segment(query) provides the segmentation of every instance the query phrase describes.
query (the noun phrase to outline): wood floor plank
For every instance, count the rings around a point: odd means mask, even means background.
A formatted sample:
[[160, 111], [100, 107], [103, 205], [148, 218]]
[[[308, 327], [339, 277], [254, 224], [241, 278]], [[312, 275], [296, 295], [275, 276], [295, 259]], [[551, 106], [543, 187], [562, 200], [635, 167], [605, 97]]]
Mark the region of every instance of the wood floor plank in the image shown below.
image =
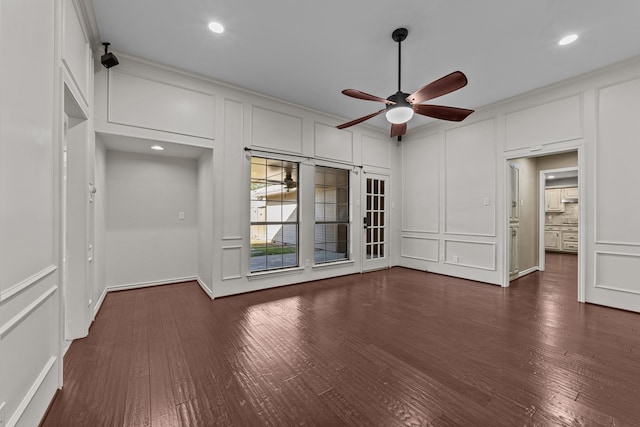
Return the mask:
[[75, 341], [65, 356], [65, 383], [41, 425], [45, 426], [274, 426], [305, 425], [332, 426], [545, 426], [568, 425], [601, 426], [640, 426], [640, 314], [577, 303], [577, 256], [548, 253], [546, 271], [533, 273], [511, 283], [509, 289], [402, 268], [353, 275], [210, 300], [195, 281], [108, 294], [87, 338]]

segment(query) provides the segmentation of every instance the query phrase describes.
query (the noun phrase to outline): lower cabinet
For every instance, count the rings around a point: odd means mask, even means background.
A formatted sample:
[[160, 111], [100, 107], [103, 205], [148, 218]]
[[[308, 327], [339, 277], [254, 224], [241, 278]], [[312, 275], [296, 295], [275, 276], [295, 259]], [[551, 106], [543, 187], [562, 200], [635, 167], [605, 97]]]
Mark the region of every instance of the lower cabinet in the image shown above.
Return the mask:
[[545, 249], [554, 250], [561, 250], [561, 231], [551, 230], [545, 229]]
[[550, 226], [545, 226], [545, 250], [576, 253], [578, 250], [578, 239], [577, 226], [569, 225], [554, 225]]

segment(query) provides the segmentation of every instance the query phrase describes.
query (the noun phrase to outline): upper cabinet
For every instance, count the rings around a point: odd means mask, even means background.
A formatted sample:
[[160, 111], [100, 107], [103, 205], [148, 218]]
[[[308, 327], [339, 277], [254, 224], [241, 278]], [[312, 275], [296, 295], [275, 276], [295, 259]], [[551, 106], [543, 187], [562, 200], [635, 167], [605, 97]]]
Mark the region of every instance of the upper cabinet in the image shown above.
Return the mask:
[[566, 188], [562, 188], [562, 199], [578, 199], [579, 195], [578, 187], [564, 187]]
[[563, 201], [562, 203], [563, 188], [555, 188], [553, 189], [545, 189], [545, 212], [565, 212], [565, 207]]

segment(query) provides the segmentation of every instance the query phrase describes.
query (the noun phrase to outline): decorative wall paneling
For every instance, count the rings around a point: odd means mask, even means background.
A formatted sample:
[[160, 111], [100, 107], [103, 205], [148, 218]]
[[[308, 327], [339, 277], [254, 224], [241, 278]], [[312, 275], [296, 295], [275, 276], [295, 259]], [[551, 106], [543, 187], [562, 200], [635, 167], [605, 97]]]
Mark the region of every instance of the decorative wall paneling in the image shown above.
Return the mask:
[[303, 121], [302, 117], [273, 110], [259, 106], [253, 105], [251, 111], [251, 146], [285, 153], [302, 154], [302, 129]]
[[496, 171], [496, 130], [494, 118], [461, 126], [445, 132], [445, 220], [444, 224], [445, 234], [492, 237], [496, 237], [496, 186], [497, 182]]
[[69, 81], [79, 90], [75, 97], [82, 101], [84, 109], [90, 106], [92, 89], [93, 82], [92, 77], [92, 61], [93, 59], [90, 44], [89, 32], [84, 21], [80, 2], [72, 0], [62, 0], [62, 7], [63, 12], [62, 21], [63, 36], [62, 47], [62, 56], [61, 61]]
[[[300, 237], [302, 244], [299, 254], [302, 266], [307, 259], [313, 259], [314, 200], [313, 168], [315, 164], [352, 170], [363, 163], [365, 156], [369, 170], [389, 175], [398, 155], [394, 142], [383, 133], [366, 126], [357, 126], [345, 132], [332, 128], [343, 120], [257, 94], [127, 56], [118, 54], [121, 63], [115, 70], [98, 70], [95, 78], [96, 130], [105, 133], [193, 145], [213, 147], [215, 153], [212, 169], [212, 190], [213, 203], [211, 268], [213, 276], [210, 283], [199, 273], [205, 268], [207, 256], [198, 255], [198, 278], [211, 289], [211, 295], [215, 297], [339, 275], [360, 272], [361, 257], [360, 170], [352, 172], [351, 216], [352, 220], [352, 261], [316, 269], [301, 267], [292, 274], [272, 273], [249, 276], [249, 229], [244, 211], [249, 212], [249, 154], [243, 150], [247, 146], [253, 154], [289, 159], [301, 163], [301, 185], [308, 189], [301, 194], [299, 210], [301, 217]], [[168, 128], [164, 124], [145, 122], [145, 112], [138, 117], [135, 109], [128, 107], [119, 112], [134, 81], [138, 94], [159, 91], [162, 98], [174, 90], [182, 91], [182, 99], [188, 101], [195, 98], [183, 94], [207, 94], [212, 100], [211, 121], [212, 133], [205, 138], [192, 130]], [[399, 254], [399, 240], [391, 242]], [[198, 251], [202, 250], [203, 242], [199, 242]]]
[[391, 151], [396, 152], [394, 140], [385, 136], [375, 137], [368, 135], [363, 135], [362, 138], [361, 150], [362, 154], [362, 163], [363, 165], [390, 169], [392, 165], [392, 158]]
[[640, 271], [640, 254], [623, 253], [615, 252], [595, 251], [595, 286], [596, 288], [629, 293], [640, 295], [640, 284], [635, 275], [629, 275], [627, 271]]
[[354, 149], [353, 132], [346, 130], [338, 130], [333, 126], [318, 122], [314, 122], [314, 157], [329, 160], [335, 160], [348, 163], [354, 163]]
[[506, 113], [505, 130], [505, 151], [529, 147], [578, 139], [583, 137], [582, 110], [582, 101], [580, 93], [571, 96], [519, 110]]
[[0, 359], [0, 410], [2, 426], [37, 425], [61, 382], [62, 369], [61, 348], [62, 337], [59, 236], [59, 134], [61, 130], [63, 95], [61, 67], [63, 1], [37, 0], [6, 1], [0, 3], [0, 55], [4, 66], [0, 67]]
[[212, 94], [195, 90], [187, 87], [155, 80], [123, 71], [118, 68], [109, 69], [109, 95], [108, 118], [109, 122], [211, 139], [214, 137], [214, 108], [215, 100]]
[[640, 133], [640, 122], [637, 117], [638, 103], [640, 96], [640, 79], [634, 79], [599, 88], [597, 92], [597, 107], [598, 133], [596, 147], [596, 182], [595, 195], [598, 208], [596, 212], [596, 243], [632, 246], [640, 246], [640, 197], [633, 195], [629, 184], [640, 182], [640, 171], [637, 166], [637, 160], [640, 156], [640, 145], [637, 137]]
[[401, 256], [405, 258], [410, 258], [425, 261], [438, 262], [439, 252], [439, 238], [429, 237], [423, 237], [407, 236], [403, 235], [402, 237]]
[[243, 263], [242, 256], [242, 245], [235, 245], [231, 246], [222, 246], [222, 280], [240, 279], [243, 275], [242, 267]]
[[494, 271], [496, 270], [496, 242], [488, 242], [465, 240], [444, 239], [444, 243], [445, 263], [449, 264], [453, 264], [465, 267]]
[[402, 232], [440, 233], [440, 175], [441, 171], [440, 164], [440, 135], [436, 134], [421, 138], [409, 139], [401, 145], [402, 161]]

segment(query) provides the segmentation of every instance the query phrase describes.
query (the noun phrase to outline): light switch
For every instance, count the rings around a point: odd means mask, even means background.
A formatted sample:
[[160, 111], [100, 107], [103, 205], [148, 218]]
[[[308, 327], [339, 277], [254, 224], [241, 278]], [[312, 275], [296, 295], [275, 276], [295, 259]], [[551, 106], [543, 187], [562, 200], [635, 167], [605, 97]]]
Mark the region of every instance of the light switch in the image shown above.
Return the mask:
[[489, 206], [490, 204], [490, 198], [488, 197], [484, 197], [483, 201], [483, 205], [485, 206]]
[[185, 218], [185, 213], [183, 212], [179, 212], [179, 220], [184, 220]]

